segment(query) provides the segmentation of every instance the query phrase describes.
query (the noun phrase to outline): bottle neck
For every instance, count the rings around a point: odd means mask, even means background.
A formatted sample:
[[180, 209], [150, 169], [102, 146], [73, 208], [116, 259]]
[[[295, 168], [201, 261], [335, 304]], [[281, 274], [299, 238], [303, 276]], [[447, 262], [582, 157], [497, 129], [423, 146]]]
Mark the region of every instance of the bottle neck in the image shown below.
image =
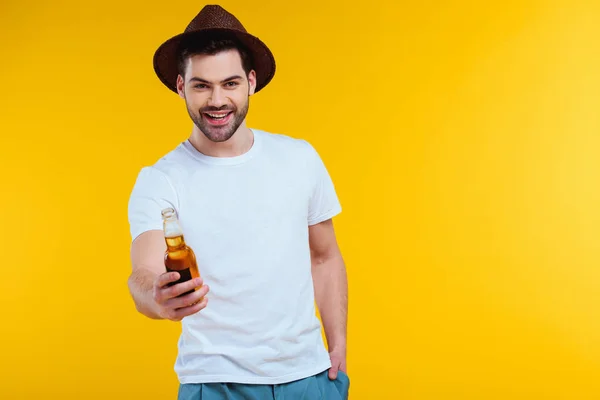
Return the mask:
[[169, 251], [173, 251], [182, 249], [186, 246], [185, 241], [182, 234], [177, 236], [169, 237], [165, 237], [165, 241], [167, 245], [167, 248]]
[[182, 230], [177, 217], [173, 214], [169, 214], [167, 215], [163, 215], [163, 227], [165, 239], [167, 246], [169, 250], [177, 250], [185, 247], [185, 243]]

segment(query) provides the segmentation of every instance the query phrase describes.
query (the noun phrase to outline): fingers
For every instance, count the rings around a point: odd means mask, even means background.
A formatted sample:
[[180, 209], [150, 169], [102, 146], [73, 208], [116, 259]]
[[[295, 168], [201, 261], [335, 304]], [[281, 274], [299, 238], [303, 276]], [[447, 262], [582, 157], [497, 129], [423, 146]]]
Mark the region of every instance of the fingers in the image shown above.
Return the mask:
[[168, 284], [178, 280], [180, 275], [176, 272], [169, 272], [158, 277], [155, 282], [153, 297], [158, 307], [158, 314], [163, 318], [175, 321], [179, 321], [186, 316], [193, 314], [206, 307], [207, 303], [206, 295], [209, 291], [209, 287], [203, 284], [203, 278], [197, 278], [172, 285]]
[[173, 312], [173, 316], [172, 320], [179, 321], [185, 317], [194, 314], [198, 312], [206, 307], [208, 302], [208, 298], [204, 297], [201, 301], [193, 305], [177, 309]]
[[177, 281], [180, 278], [180, 274], [177, 272], [167, 272], [169, 273], [164, 273], [159, 276], [155, 282], [155, 287], [159, 289], [164, 287], [170, 283]]
[[[162, 275], [157, 281], [155, 291], [155, 301], [160, 304], [161, 304], [184, 293], [191, 291], [198, 287], [202, 286], [203, 281], [202, 278], [197, 278], [180, 283], [170, 286], [160, 286]], [[171, 278], [164, 278], [164, 281], [166, 281]], [[165, 275], [169, 275], [172, 273], [164, 274]], [[175, 282], [170, 280], [167, 284], [170, 282]], [[180, 275], [175, 272], [174, 274]]]
[[176, 284], [163, 290], [167, 298], [174, 298], [182, 294], [190, 291], [202, 286], [203, 282], [202, 278], [195, 278], [182, 283]]
[[192, 305], [202, 300], [203, 297], [208, 293], [209, 289], [208, 285], [204, 285], [199, 289], [193, 292], [184, 296], [172, 298], [166, 303], [166, 307], [176, 310], [180, 308], [184, 308]]

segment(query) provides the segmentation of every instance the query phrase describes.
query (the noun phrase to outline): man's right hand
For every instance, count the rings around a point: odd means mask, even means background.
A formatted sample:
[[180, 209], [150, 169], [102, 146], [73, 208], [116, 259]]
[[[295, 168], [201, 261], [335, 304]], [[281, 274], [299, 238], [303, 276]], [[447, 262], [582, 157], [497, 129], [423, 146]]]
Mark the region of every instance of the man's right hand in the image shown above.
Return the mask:
[[[196, 313], [206, 307], [208, 299], [205, 297], [209, 290], [208, 286], [203, 284], [202, 278], [196, 278], [172, 286], [168, 286], [169, 283], [176, 282], [180, 277], [179, 273], [175, 272], [168, 272], [160, 275], [155, 279], [153, 289], [153, 298], [157, 305], [159, 316], [162, 318], [174, 321], [180, 321], [185, 317]], [[181, 297], [176, 297], [196, 288], [200, 288], [193, 292]]]

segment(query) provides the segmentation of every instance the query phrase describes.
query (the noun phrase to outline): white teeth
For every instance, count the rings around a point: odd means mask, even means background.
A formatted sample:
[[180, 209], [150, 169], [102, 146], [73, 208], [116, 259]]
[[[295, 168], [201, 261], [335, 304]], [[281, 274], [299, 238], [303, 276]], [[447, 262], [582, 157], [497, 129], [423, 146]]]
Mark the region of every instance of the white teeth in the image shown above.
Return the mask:
[[221, 119], [226, 117], [229, 113], [225, 114], [213, 114], [207, 113], [207, 115], [208, 115], [212, 118]]

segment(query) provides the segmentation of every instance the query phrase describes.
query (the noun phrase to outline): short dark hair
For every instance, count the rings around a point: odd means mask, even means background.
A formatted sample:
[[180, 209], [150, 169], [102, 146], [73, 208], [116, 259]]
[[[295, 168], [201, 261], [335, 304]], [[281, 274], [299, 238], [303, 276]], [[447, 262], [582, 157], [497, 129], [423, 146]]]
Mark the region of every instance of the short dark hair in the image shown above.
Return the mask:
[[178, 49], [178, 72], [182, 77], [185, 76], [187, 61], [189, 57], [200, 54], [214, 55], [224, 51], [235, 49], [239, 52], [241, 59], [243, 68], [247, 76], [253, 68], [253, 61], [250, 53], [244, 45], [234, 36], [223, 33], [217, 36], [192, 36], [181, 43]]

